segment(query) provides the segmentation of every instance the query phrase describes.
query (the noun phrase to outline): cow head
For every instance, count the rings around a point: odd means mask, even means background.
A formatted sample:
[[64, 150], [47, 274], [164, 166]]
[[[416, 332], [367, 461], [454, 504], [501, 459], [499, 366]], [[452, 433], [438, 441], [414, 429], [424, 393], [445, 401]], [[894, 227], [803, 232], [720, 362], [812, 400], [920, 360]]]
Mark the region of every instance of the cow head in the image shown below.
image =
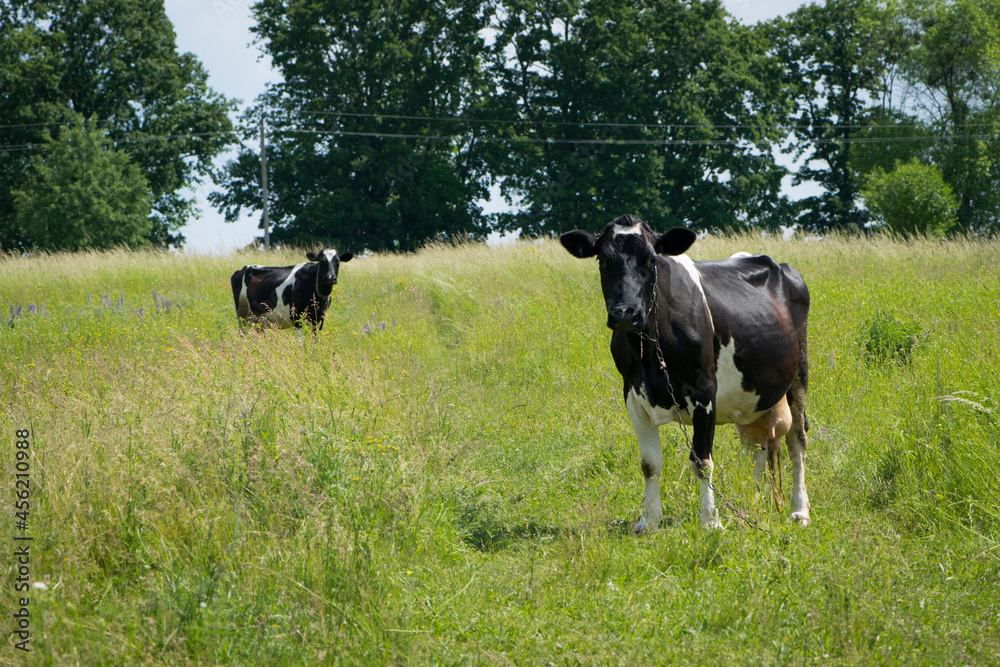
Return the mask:
[[565, 233], [560, 237], [561, 244], [573, 255], [579, 258], [597, 257], [600, 268], [602, 289], [608, 314], [607, 326], [612, 329], [625, 332], [646, 329], [651, 308], [657, 271], [658, 255], [679, 255], [685, 252], [697, 238], [693, 231], [683, 228], [674, 228], [661, 235], [655, 234], [647, 224], [634, 215], [624, 215], [609, 223], [597, 238], [581, 229]]
[[317, 279], [317, 290], [323, 294], [328, 294], [338, 280], [339, 264], [350, 261], [353, 257], [353, 253], [338, 254], [335, 248], [325, 248], [317, 253], [310, 252], [305, 255], [309, 261], [318, 263]]

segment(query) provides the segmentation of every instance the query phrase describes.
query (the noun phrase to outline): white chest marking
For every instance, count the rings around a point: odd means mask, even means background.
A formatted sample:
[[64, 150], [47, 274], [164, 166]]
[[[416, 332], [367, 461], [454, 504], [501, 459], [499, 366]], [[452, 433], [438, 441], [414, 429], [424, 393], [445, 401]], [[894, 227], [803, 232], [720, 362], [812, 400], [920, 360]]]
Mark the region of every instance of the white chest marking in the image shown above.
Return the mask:
[[702, 408], [709, 412], [713, 409], [710, 405], [704, 405], [692, 401], [690, 397], [685, 397], [686, 407], [681, 409], [673, 408], [655, 407], [651, 405], [645, 391], [640, 388], [639, 390], [631, 389], [626, 400], [626, 409], [636, 409], [646, 414], [653, 425], [658, 426], [674, 421], [678, 421], [688, 425], [692, 424], [692, 416], [696, 408]]

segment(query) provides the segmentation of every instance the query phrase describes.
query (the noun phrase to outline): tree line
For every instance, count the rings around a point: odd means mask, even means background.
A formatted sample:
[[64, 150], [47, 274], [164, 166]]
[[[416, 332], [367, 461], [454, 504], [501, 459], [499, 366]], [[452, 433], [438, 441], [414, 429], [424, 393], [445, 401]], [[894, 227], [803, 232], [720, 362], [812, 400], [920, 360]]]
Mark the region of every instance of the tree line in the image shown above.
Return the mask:
[[[48, 129], [22, 128], [12, 141], [51, 146], [35, 154], [0, 151], [0, 243], [43, 244], [39, 229], [55, 227], [57, 206], [32, 205], [52, 197], [59, 142], [82, 144], [89, 135], [99, 156], [123, 152], [127, 163], [92, 171], [122, 173], [122, 190], [130, 167], [147, 181], [146, 199], [130, 204], [156, 224], [138, 236], [167, 245], [191, 208], [178, 195], [179, 185], [208, 174], [210, 161], [238, 134], [243, 141], [237, 157], [212, 174], [218, 187], [209, 200], [230, 219], [261, 209], [257, 133], [262, 119], [267, 127], [272, 240], [283, 243], [335, 242], [352, 249], [410, 251], [428, 240], [518, 231], [525, 236], [546, 236], [575, 227], [595, 231], [616, 215], [633, 211], [661, 228], [681, 224], [712, 230], [797, 226], [817, 233], [883, 224], [908, 233], [997, 232], [1000, 220], [1000, 0], [832, 0], [806, 5], [785, 17], [747, 27], [731, 19], [719, 0], [259, 0], [252, 8], [257, 42], [282, 75], [232, 126], [227, 115], [233, 103], [207, 89], [204, 70], [190, 54], [178, 55], [158, 0], [16, 1], [1, 13], [0, 104], [22, 101], [12, 119], [75, 123], [57, 136], [41, 137]], [[511, 211], [486, 215], [479, 206], [496, 187]], [[793, 201], [782, 184], [816, 183], [818, 194]], [[151, 65], [116, 70], [117, 50], [137, 49], [127, 62]], [[31, 68], [61, 77], [39, 89]], [[93, 43], [70, 64], [65, 45]], [[87, 20], [120, 22], [120, 28], [86, 30]], [[74, 98], [87, 71], [93, 99]], [[159, 140], [153, 122], [183, 139]], [[24, 103], [31, 95], [49, 95], [47, 107]], [[150, 31], [161, 38], [162, 51], [151, 49]]]

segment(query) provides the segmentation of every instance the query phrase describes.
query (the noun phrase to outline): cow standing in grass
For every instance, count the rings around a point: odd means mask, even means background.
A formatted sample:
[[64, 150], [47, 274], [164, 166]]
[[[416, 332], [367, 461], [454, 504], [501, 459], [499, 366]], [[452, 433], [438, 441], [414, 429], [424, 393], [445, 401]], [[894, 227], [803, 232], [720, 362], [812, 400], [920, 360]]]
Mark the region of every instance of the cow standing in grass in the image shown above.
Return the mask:
[[721, 528], [711, 481], [713, 443], [716, 424], [734, 423], [744, 438], [762, 446], [755, 452], [754, 477], [758, 487], [765, 464], [774, 462], [783, 434], [792, 463], [793, 477], [791, 519], [805, 526], [811, 521], [804, 476], [807, 422], [804, 404], [808, 381], [807, 338], [808, 290], [800, 273], [786, 264], [779, 265], [768, 256], [752, 256], [742, 253], [724, 260], [695, 262], [684, 254], [697, 238], [689, 229], [675, 228], [659, 236], [637, 217], [626, 215], [607, 225], [599, 237], [577, 230], [561, 235], [562, 246], [579, 259], [597, 256], [611, 337], [611, 353], [624, 382], [625, 404], [639, 443], [645, 486], [644, 510], [634, 532], [658, 528], [662, 518], [659, 484], [662, 460], [658, 426], [673, 421], [694, 425], [689, 464], [700, 484], [702, 525]]
[[270, 323], [281, 328], [300, 327], [302, 318], [315, 330], [317, 326], [321, 331], [326, 311], [330, 305], [333, 286], [337, 284], [340, 264], [350, 261], [354, 256], [350, 253], [338, 254], [334, 248], [325, 248], [317, 253], [309, 252], [306, 256], [309, 262], [287, 267], [246, 266], [234, 273], [231, 280], [236, 310], [242, 328], [245, 323], [265, 324]]

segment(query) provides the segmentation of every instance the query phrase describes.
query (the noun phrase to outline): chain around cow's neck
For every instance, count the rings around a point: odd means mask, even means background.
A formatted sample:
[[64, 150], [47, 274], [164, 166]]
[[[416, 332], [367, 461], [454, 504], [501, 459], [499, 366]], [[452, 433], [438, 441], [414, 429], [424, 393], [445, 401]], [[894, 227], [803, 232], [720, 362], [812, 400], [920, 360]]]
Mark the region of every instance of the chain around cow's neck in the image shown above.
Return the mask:
[[640, 347], [640, 360], [643, 355], [643, 339], [648, 340], [653, 344], [659, 369], [663, 373], [673, 406], [678, 413], [678, 420], [696, 465], [699, 470], [704, 467], [704, 463], [696, 453], [684, 423], [680, 418], [679, 412], [680, 406], [674, 391], [660, 345], [659, 336], [660, 323], [658, 317], [658, 297], [657, 293], [658, 281], [657, 265], [655, 257], [653, 263], [653, 283], [651, 299], [647, 314], [647, 319], [650, 324], [651, 335], [641, 330], [639, 331]]

